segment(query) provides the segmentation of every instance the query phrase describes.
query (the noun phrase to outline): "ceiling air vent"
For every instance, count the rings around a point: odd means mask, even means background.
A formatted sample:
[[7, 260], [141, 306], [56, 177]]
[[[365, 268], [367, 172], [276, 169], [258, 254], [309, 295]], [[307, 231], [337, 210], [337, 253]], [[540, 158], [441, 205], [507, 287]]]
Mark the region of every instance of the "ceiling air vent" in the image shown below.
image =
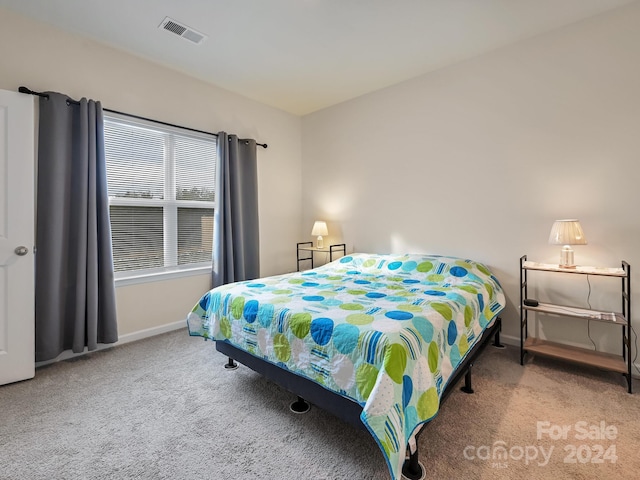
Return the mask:
[[190, 41], [194, 43], [199, 44], [203, 42], [207, 37], [207, 36], [187, 26], [180, 23], [175, 20], [168, 17], [165, 18], [158, 27], [158, 28], [166, 30]]

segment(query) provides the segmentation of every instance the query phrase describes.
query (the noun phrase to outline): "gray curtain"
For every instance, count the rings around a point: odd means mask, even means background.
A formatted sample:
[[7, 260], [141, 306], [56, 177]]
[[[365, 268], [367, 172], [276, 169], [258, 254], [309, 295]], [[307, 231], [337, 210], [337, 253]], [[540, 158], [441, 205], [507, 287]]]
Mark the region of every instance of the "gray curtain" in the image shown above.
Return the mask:
[[40, 97], [37, 177], [36, 268], [36, 361], [50, 360], [69, 348], [77, 353], [83, 351], [86, 345], [90, 351], [96, 349], [98, 343], [113, 343], [117, 341], [117, 331], [114, 277], [109, 216], [102, 112], [101, 103], [84, 99], [77, 103], [58, 93], [47, 92], [48, 98]]
[[241, 139], [221, 131], [218, 135], [218, 160], [216, 194], [218, 206], [214, 214], [214, 229], [212, 279], [212, 287], [234, 282], [253, 279], [259, 277], [259, 232], [258, 209], [257, 166], [256, 141]]

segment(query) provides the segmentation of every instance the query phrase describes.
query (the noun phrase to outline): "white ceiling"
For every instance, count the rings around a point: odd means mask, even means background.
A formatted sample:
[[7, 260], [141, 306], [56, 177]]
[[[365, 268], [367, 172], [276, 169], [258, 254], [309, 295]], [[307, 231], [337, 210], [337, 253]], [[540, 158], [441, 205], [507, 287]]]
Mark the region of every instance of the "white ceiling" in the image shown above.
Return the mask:
[[[638, 0], [0, 0], [0, 5], [23, 14], [148, 59], [231, 91], [292, 113], [302, 115], [402, 81], [509, 44], [604, 12]], [[167, 15], [208, 36], [202, 44], [197, 45], [157, 27]]]

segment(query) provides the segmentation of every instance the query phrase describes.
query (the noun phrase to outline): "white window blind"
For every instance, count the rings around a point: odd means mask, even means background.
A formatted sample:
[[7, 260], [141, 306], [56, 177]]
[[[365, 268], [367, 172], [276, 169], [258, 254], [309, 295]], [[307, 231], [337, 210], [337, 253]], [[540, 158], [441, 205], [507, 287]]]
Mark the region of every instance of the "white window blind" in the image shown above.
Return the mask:
[[169, 272], [203, 266], [211, 264], [213, 232], [213, 214], [216, 203], [215, 184], [217, 157], [215, 136], [197, 133], [153, 122], [134, 119], [109, 113], [105, 115], [104, 128], [106, 161], [114, 261], [117, 278], [135, 275]]

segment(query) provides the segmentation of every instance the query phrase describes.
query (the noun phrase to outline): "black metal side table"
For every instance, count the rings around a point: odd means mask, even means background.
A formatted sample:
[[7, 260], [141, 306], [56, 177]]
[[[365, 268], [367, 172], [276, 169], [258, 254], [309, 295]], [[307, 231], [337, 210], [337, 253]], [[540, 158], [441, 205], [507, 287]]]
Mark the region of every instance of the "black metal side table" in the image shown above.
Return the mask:
[[[346, 243], [338, 244], [334, 244], [327, 247], [320, 248], [314, 247], [313, 242], [301, 242], [297, 244], [297, 271], [300, 271], [300, 262], [307, 261], [311, 261], [311, 268], [314, 268], [314, 255], [316, 252], [329, 253], [329, 261], [333, 261], [335, 253], [342, 253], [343, 256], [346, 255]], [[301, 255], [305, 255], [305, 251], [308, 256], [301, 257]]]

